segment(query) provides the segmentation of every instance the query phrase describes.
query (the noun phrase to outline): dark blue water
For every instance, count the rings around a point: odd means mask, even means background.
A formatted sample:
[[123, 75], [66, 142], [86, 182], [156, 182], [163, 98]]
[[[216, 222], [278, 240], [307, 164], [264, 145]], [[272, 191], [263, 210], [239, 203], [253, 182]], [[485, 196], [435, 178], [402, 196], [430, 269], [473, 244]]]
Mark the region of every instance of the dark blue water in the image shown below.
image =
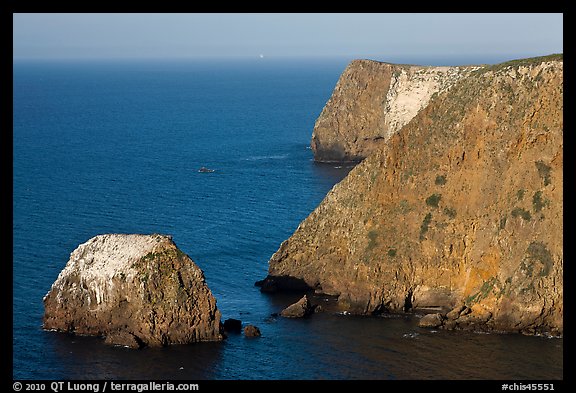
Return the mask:
[[[563, 378], [562, 339], [421, 330], [412, 316], [365, 318], [323, 313], [304, 321], [269, 317], [298, 298], [298, 294], [268, 296], [260, 293], [253, 283], [266, 275], [268, 258], [322, 199], [329, 189], [345, 175], [347, 170], [314, 164], [308, 147], [313, 126], [346, 63], [342, 60], [265, 60], [225, 62], [14, 62], [13, 211], [13, 377], [19, 379], [105, 378], [128, 379], [457, 379], [540, 379]], [[174, 240], [203, 270], [224, 318], [236, 318], [258, 325], [264, 335], [256, 340], [232, 335], [226, 341], [136, 351], [105, 346], [100, 339], [42, 331], [42, 299], [76, 247], [93, 236], [105, 233], [163, 233], [173, 235]], [[197, 173], [201, 166], [215, 169], [216, 173]]]

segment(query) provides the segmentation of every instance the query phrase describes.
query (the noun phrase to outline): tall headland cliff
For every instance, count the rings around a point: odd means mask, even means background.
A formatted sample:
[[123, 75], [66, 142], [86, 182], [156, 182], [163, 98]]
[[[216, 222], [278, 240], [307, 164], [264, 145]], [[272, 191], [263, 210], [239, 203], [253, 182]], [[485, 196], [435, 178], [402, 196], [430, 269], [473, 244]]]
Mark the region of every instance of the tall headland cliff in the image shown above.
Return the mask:
[[[482, 67], [461, 78], [448, 89], [436, 95], [404, 126], [350, 172], [325, 198], [270, 259], [268, 277], [263, 281], [264, 288], [312, 288], [321, 293], [337, 296], [341, 309], [360, 314], [404, 311], [409, 309], [466, 307], [466, 312], [451, 327], [473, 326], [499, 331], [562, 334], [563, 325], [563, 55], [552, 55]], [[368, 83], [365, 89], [376, 95], [387, 86]], [[363, 115], [359, 109], [350, 117]]]
[[311, 146], [316, 162], [359, 162], [380, 146], [386, 143], [390, 137], [415, 116], [437, 94], [447, 90], [455, 83], [481, 66], [437, 67], [393, 64], [368, 60], [354, 60], [346, 68], [340, 77], [330, 98], [317, 120], [312, 135]]

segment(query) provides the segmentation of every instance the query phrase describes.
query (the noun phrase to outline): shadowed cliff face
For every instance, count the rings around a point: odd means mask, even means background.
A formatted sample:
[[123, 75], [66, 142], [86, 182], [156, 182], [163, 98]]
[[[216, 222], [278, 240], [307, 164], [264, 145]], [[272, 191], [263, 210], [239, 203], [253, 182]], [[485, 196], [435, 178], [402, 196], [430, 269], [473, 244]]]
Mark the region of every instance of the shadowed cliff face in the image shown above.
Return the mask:
[[67, 264], [44, 299], [45, 311], [43, 328], [89, 335], [106, 336], [106, 343], [137, 347], [145, 345], [154, 346], [221, 340], [220, 327], [220, 312], [216, 306], [216, 302], [205, 282], [203, 273], [186, 254], [179, 250], [169, 236], [159, 235], [137, 235], [109, 234], [94, 237], [73, 251]]
[[458, 67], [429, 67], [392, 64], [366, 60], [355, 60], [350, 63], [341, 76], [330, 98], [316, 122], [312, 137], [311, 145], [316, 162], [357, 162], [368, 156], [375, 148], [382, 145], [396, 132], [417, 114], [419, 110], [427, 105], [432, 96], [446, 90], [456, 82], [480, 66]]
[[385, 144], [352, 170], [346, 178], [334, 187], [320, 204], [271, 258], [268, 280], [281, 289], [283, 281], [274, 277], [293, 277], [326, 294], [337, 295], [341, 307], [352, 312], [369, 313], [441, 306], [445, 311], [464, 302], [472, 312], [460, 321], [463, 328], [468, 321], [493, 330], [561, 333], [563, 306], [563, 64], [561, 55], [506, 63], [477, 70], [438, 96]]

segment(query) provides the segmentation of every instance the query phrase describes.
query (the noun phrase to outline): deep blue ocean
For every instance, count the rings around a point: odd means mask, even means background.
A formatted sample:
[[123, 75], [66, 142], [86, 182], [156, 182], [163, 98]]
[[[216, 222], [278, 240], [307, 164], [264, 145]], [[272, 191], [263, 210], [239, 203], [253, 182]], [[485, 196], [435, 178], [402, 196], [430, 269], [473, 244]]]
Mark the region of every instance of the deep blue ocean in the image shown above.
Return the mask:
[[[13, 378], [18, 379], [495, 379], [561, 379], [563, 375], [563, 340], [524, 336], [419, 330], [415, 316], [357, 317], [326, 312], [301, 320], [271, 317], [302, 294], [261, 294], [253, 284], [266, 276], [269, 258], [350, 168], [314, 164], [309, 144], [313, 126], [347, 62], [341, 59], [307, 60], [236, 60], [158, 61], [105, 61], [13, 62]], [[137, 350], [106, 346], [100, 338], [75, 336], [42, 330], [43, 298], [65, 265], [72, 250], [92, 237], [103, 233], [160, 233], [172, 235], [176, 244], [202, 268], [224, 318], [234, 318], [259, 326], [263, 336], [254, 340], [233, 334], [223, 342]], [[201, 166], [217, 170], [213, 173], [198, 173]]]

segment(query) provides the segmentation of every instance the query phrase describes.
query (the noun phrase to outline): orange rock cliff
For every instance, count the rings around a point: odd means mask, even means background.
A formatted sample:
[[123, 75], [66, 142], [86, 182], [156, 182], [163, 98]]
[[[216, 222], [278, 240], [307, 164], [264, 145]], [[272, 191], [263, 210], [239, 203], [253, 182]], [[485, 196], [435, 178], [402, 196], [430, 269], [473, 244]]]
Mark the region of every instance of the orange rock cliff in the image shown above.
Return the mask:
[[[551, 56], [518, 60], [491, 66], [465, 68], [449, 87], [427, 95], [425, 101], [413, 116], [395, 123], [398, 130], [394, 131], [390, 119], [368, 121], [379, 116], [370, 104], [364, 110], [362, 96], [384, 97], [389, 92], [390, 71], [378, 71], [382, 63], [366, 61], [353, 62], [343, 74], [349, 80], [360, 80], [362, 75], [352, 75], [357, 68], [372, 70], [359, 91], [357, 84], [344, 83], [342, 78], [316, 124], [314, 132], [317, 140], [322, 128], [333, 128], [333, 145], [347, 146], [339, 157], [366, 158], [332, 189], [321, 203], [299, 226], [270, 259], [268, 275], [262, 288], [288, 289], [298, 283], [322, 293], [337, 296], [339, 307], [350, 312], [365, 314], [432, 308], [455, 312], [443, 314], [444, 327], [561, 335], [563, 328], [563, 55]], [[356, 132], [370, 123], [375, 130], [371, 135], [382, 135], [382, 142], [366, 148], [366, 139]], [[319, 144], [312, 142], [317, 155]]]

